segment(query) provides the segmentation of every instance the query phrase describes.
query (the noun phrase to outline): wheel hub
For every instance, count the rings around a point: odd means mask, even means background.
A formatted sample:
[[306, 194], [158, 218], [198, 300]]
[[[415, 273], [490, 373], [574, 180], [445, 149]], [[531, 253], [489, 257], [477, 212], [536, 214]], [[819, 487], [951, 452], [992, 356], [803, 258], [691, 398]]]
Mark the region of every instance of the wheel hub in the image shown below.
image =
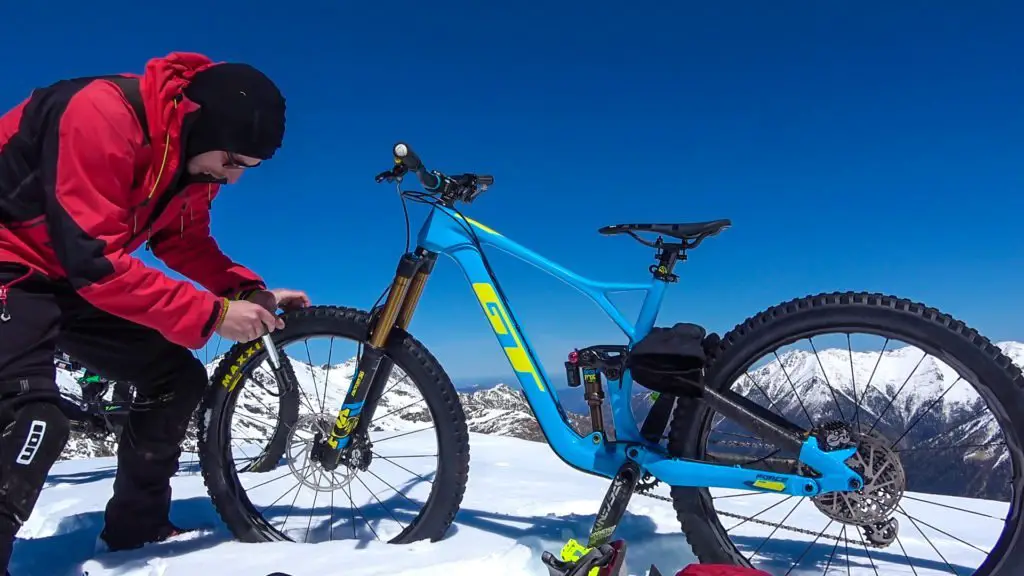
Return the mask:
[[859, 446], [854, 455], [847, 460], [846, 464], [863, 478], [865, 484], [856, 491], [827, 493], [811, 498], [817, 508], [830, 519], [846, 524], [858, 526], [876, 526], [876, 533], [884, 534], [894, 529], [889, 522], [889, 516], [899, 504], [906, 489], [906, 476], [898, 455], [889, 448], [885, 439], [876, 431], [869, 434], [852, 433], [845, 425], [827, 424], [818, 435], [819, 441], [824, 444], [823, 449], [835, 450], [849, 444], [851, 440]]
[[[292, 473], [300, 483], [314, 490], [322, 492], [330, 492], [346, 487], [355, 477], [358, 470], [350, 466], [334, 467], [325, 466], [317, 456], [318, 450], [322, 450], [323, 442], [321, 438], [325, 437], [328, 424], [334, 418], [328, 414], [306, 414], [299, 417], [295, 425], [289, 432], [286, 452], [288, 465]], [[342, 462], [348, 464], [343, 457]]]

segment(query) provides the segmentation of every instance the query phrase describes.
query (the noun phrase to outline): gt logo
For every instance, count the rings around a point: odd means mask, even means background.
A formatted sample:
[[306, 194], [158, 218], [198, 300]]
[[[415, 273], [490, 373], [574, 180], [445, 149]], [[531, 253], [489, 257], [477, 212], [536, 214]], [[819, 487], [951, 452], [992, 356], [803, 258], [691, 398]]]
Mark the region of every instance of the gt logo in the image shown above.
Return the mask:
[[529, 377], [541, 392], [545, 390], [540, 374], [530, 357], [518, 332], [498, 298], [492, 285], [485, 283], [474, 283], [473, 288], [484, 313], [487, 317], [495, 334], [504, 350], [513, 369], [516, 373]]

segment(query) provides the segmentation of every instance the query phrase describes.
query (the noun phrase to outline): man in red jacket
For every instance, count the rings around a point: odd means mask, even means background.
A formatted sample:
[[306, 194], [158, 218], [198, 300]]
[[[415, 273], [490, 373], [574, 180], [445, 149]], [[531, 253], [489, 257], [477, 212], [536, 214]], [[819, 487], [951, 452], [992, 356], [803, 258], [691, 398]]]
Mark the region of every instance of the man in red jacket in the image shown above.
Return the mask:
[[[113, 380], [133, 382], [141, 400], [160, 404], [157, 409], [132, 412], [119, 442], [117, 473], [101, 536], [111, 550], [129, 549], [167, 538], [179, 530], [169, 522], [170, 487], [186, 428], [208, 381], [205, 368], [188, 348], [201, 348], [214, 333], [243, 342], [284, 326], [273, 311], [310, 304], [304, 292], [267, 289], [259, 275], [225, 257], [210, 234], [210, 208], [221, 185], [235, 182], [243, 172], [272, 157], [283, 141], [285, 101], [272, 81], [248, 64], [216, 63], [197, 53], [175, 53], [148, 61], [143, 74], [68, 79], [37, 90], [0, 118], [0, 430], [0, 568], [8, 565], [15, 533], [31, 514], [48, 472], [67, 441], [70, 425], [56, 403], [54, 352], [58, 346], [91, 370]], [[173, 279], [130, 255], [144, 244], [170, 268], [201, 285]]]

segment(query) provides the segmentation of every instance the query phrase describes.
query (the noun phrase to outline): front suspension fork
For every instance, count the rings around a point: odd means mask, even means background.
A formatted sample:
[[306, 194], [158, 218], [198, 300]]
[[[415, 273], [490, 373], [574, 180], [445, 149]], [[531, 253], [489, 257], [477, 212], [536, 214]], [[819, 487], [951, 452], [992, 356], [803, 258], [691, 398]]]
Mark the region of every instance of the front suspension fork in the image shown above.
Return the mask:
[[414, 253], [404, 254], [400, 261], [386, 301], [380, 314], [371, 319], [370, 334], [352, 379], [349, 391], [338, 413], [331, 432], [325, 440], [325, 444], [333, 450], [319, 449], [322, 464], [329, 469], [336, 467], [344, 450], [352, 436], [363, 437], [366, 433], [378, 401], [389, 378], [393, 367], [392, 359], [385, 357], [385, 351], [392, 328], [407, 330], [437, 258], [435, 253], [420, 248]]

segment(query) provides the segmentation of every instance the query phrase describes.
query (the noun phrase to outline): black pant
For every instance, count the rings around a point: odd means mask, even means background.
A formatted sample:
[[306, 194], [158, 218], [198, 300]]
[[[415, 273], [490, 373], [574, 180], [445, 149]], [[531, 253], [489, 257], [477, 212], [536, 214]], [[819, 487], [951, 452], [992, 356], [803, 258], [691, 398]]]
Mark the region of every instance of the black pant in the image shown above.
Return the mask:
[[[0, 322], [0, 419], [0, 427], [14, 431], [0, 441], [0, 570], [8, 565], [14, 535], [32, 511], [48, 471], [67, 442], [68, 419], [45, 398], [19, 403], [19, 399], [36, 396], [32, 391], [56, 391], [54, 353], [58, 347], [91, 370], [107, 378], [136, 386], [136, 402], [157, 402], [150, 409], [131, 412], [120, 438], [113, 494], [106, 507], [103, 537], [112, 549], [136, 547], [157, 538], [160, 530], [169, 523], [170, 478], [175, 474], [186, 429], [208, 381], [205, 367], [189, 350], [166, 340], [157, 332], [94, 308], [66, 285], [34, 274], [12, 285], [27, 272], [24, 267], [0, 262], [0, 287], [8, 285], [6, 308], [10, 318]], [[25, 466], [24, 446], [34, 445], [34, 458]]]

